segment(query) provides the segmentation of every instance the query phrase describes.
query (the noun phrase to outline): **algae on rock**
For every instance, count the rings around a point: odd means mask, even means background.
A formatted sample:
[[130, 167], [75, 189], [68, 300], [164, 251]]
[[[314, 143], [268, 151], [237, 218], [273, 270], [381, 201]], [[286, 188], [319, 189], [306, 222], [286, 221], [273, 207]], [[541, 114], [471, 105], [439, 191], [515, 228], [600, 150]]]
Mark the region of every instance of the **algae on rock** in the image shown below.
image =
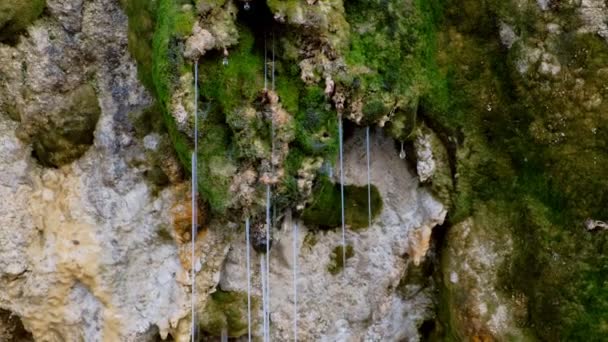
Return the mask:
[[[458, 1], [329, 1], [269, 1], [247, 17], [230, 1], [197, 2], [196, 6], [181, 1], [159, 0], [155, 8], [130, 13], [131, 35], [143, 38], [130, 40], [132, 52], [140, 63], [141, 78], [152, 87], [163, 112], [169, 135], [184, 167], [190, 169], [191, 125], [190, 62], [183, 57], [189, 26], [194, 20], [214, 38], [212, 50], [205, 49], [201, 61], [199, 117], [204, 118], [200, 162], [199, 189], [218, 216], [231, 211], [256, 215], [264, 204], [261, 184], [275, 160], [270, 160], [271, 130], [268, 113], [270, 93], [263, 93], [264, 29], [276, 28], [276, 104], [292, 120], [285, 128], [275, 197], [279, 210], [289, 207], [304, 208], [315, 180], [319, 190], [301, 216], [307, 223], [325, 227], [339, 226], [339, 196], [336, 186], [319, 175], [322, 162], [334, 160], [337, 149], [337, 113], [361, 125], [382, 125], [393, 138], [403, 141], [421, 138], [415, 133], [432, 129], [431, 140], [414, 142], [437, 155], [431, 185], [437, 196], [451, 205], [449, 221], [455, 231], [469, 225], [480, 247], [489, 244], [488, 237], [512, 242], [512, 249], [497, 261], [498, 275], [483, 267], [479, 269], [493, 280], [486, 283], [500, 296], [522, 298], [514, 310], [503, 315], [516, 318], [494, 326], [489, 315], [481, 314], [485, 325], [471, 330], [466, 323], [445, 320], [446, 327], [459, 337], [474, 334], [503, 337], [516, 330], [516, 335], [546, 339], [590, 339], [594, 331], [606, 329], [600, 313], [608, 311], [602, 280], [606, 235], [594, 236], [579, 228], [587, 218], [605, 220], [608, 215], [607, 140], [606, 95], [608, 44], [583, 25], [578, 2]], [[356, 229], [367, 225], [367, 198], [365, 189], [347, 188], [347, 223]], [[439, 311], [459, 305], [456, 286], [445, 289], [440, 297], [449, 303]], [[501, 224], [494, 226], [486, 221], [494, 213]], [[456, 265], [445, 263], [444, 279]], [[153, 38], [144, 29], [155, 26]], [[230, 64], [223, 66], [224, 48]], [[497, 304], [494, 297], [480, 303]], [[373, 192], [375, 205], [383, 201]], [[497, 314], [499, 308], [488, 308], [488, 313]], [[494, 230], [485, 236], [482, 227]]]
[[46, 0], [30, 0], [26, 1], [20, 0], [3, 0], [0, 4], [0, 42], [9, 41], [16, 42], [16, 35], [21, 31], [25, 29], [36, 19], [42, 14], [46, 4]]
[[[206, 306], [202, 311], [199, 320], [199, 327], [204, 334], [218, 337], [222, 335], [222, 331], [225, 329], [229, 337], [236, 338], [247, 334], [248, 329], [247, 306], [247, 293], [223, 291], [218, 289], [217, 291], [211, 294]], [[253, 300], [254, 307], [257, 301]]]
[[[332, 183], [327, 177], [322, 176], [319, 179], [310, 204], [302, 213], [302, 219], [306, 225], [314, 227], [319, 227], [327, 229], [341, 226], [341, 208], [340, 185]], [[367, 186], [346, 185], [344, 190], [345, 194], [345, 223], [350, 229], [355, 230], [361, 229], [367, 227], [369, 223], [368, 210], [368, 190]], [[372, 184], [371, 193], [372, 219], [376, 217], [382, 210], [383, 205], [381, 195], [376, 187]]]
[[36, 157], [43, 165], [57, 167], [71, 162], [81, 156], [93, 143], [95, 129], [101, 110], [95, 90], [92, 85], [83, 85], [66, 95], [66, 109], [49, 118], [49, 122], [41, 123], [36, 122], [32, 132], [28, 132], [31, 136], [33, 148]]

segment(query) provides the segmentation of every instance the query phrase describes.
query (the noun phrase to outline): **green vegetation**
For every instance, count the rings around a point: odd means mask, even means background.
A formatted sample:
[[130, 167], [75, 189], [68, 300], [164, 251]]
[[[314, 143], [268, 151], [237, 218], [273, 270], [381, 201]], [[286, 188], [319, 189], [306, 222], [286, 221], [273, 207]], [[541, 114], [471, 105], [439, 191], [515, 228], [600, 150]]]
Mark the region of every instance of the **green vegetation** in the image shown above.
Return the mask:
[[256, 104], [263, 88], [263, 58], [258, 51], [254, 50], [254, 35], [245, 27], [239, 26], [240, 44], [231, 51], [229, 64], [224, 66], [219, 55], [204, 59], [200, 66], [201, 94], [203, 98], [206, 115], [201, 131], [206, 132], [201, 136], [203, 149], [199, 152], [199, 187], [215, 212], [222, 212], [227, 209], [232, 195], [229, 191], [229, 186], [237, 170], [237, 161], [252, 160], [266, 157], [270, 152], [268, 125], [256, 113]]
[[[230, 117], [238, 115], [237, 109], [254, 104], [264, 87], [264, 58], [262, 53], [254, 48], [255, 38], [249, 28], [242, 26], [238, 26], [239, 34], [239, 45], [230, 50], [229, 64], [224, 66], [219, 54], [208, 58], [204, 58], [200, 67], [201, 73], [201, 88], [203, 96], [213, 101], [218, 105], [214, 109], [224, 114], [228, 122], [239, 119]], [[242, 125], [236, 125], [238, 129], [243, 129]]]
[[[320, 176], [318, 181], [313, 191], [314, 195], [312, 202], [302, 213], [302, 219], [307, 226], [314, 226], [327, 229], [341, 226], [341, 205], [340, 186], [331, 182], [326, 176]], [[361, 186], [349, 185], [344, 188], [345, 194], [345, 222], [352, 230], [356, 230], [368, 227], [368, 191], [367, 186]], [[382, 210], [383, 205], [381, 196], [376, 187], [372, 185], [371, 189], [372, 219], [376, 217]]]
[[[206, 306], [200, 315], [199, 324], [201, 330], [204, 334], [217, 337], [221, 336], [222, 330], [226, 329], [229, 337], [236, 338], [242, 336], [247, 333], [248, 328], [247, 307], [247, 293], [218, 290], [212, 294], [207, 302]], [[257, 305], [257, 300], [253, 299], [252, 312]]]
[[120, 2], [124, 10], [128, 17], [128, 22], [129, 32], [128, 30], [129, 51], [133, 58], [137, 61], [138, 69], [138, 75], [143, 84], [150, 90], [154, 91], [154, 86], [152, 74], [153, 62], [153, 50], [152, 43], [155, 30], [157, 9], [160, 0], [121, 0]]
[[390, 113], [394, 115], [387, 128], [388, 132], [397, 139], [404, 140], [412, 138], [412, 133], [416, 125], [416, 115], [420, 96], [427, 93], [434, 81], [434, 69], [428, 67], [433, 60], [433, 51], [434, 37], [425, 20], [425, 12], [420, 6], [431, 6], [422, 1], [417, 1], [418, 6], [404, 5], [398, 1], [355, 1], [345, 2], [347, 18], [351, 26], [350, 48], [346, 51], [346, 59], [349, 73], [338, 75], [338, 84], [348, 89], [352, 99], [362, 101], [363, 124], [374, 122]]
[[35, 20], [41, 15], [46, 5], [46, 0], [30, 0], [26, 1], [20, 0], [3, 0], [0, 4], [0, 42], [10, 41], [15, 42], [19, 32], [24, 30]]
[[[395, 114], [385, 128], [396, 140], [412, 139], [422, 121], [438, 134], [438, 142], [447, 149], [441, 172], [431, 183], [436, 194], [451, 206], [449, 221], [452, 225], [470, 217], [484, 221], [479, 209], [491, 201], [494, 215], [504, 217], [508, 224], [485, 228], [513, 237], [515, 253], [501, 266], [499, 287], [506, 295], [525, 296], [529, 310], [520, 325], [533, 328], [541, 340], [592, 340], [595, 333], [607, 330], [608, 296], [605, 291], [607, 234], [592, 235], [581, 228], [585, 218], [607, 219], [608, 190], [607, 121], [608, 98], [607, 44], [595, 35], [579, 33], [576, 10], [564, 2], [541, 14], [534, 1], [517, 7], [514, 1], [415, 0], [407, 4], [396, 0], [345, 1], [346, 17], [350, 24], [348, 46], [328, 43], [345, 57], [346, 68], [333, 74], [337, 89], [347, 94], [347, 106], [361, 110], [366, 125], [390, 113]], [[199, 160], [199, 188], [215, 213], [224, 213], [230, 206], [229, 184], [241, 166], [254, 167], [269, 156], [270, 126], [262, 117], [263, 55], [255, 28], [239, 24], [239, 45], [230, 48], [230, 64], [223, 67], [221, 52], [209, 52], [201, 62], [201, 114], [205, 115]], [[294, 1], [268, 1], [272, 11], [284, 11], [289, 18], [277, 49], [277, 90], [284, 108], [294, 117], [293, 136], [284, 166], [286, 174], [276, 190], [278, 209], [296, 203], [301, 197], [297, 189], [298, 171], [318, 160], [334, 160], [337, 149], [336, 114], [319, 85], [304, 85], [299, 77], [298, 51], [302, 36], [289, 17], [302, 3]], [[179, 131], [170, 112], [171, 97], [180, 86], [180, 79], [191, 67], [181, 56], [182, 44], [195, 18], [188, 1], [162, 0], [121, 0], [129, 17], [129, 47], [138, 63], [141, 81], [154, 93], [176, 153], [187, 171], [190, 167], [191, 140]], [[307, 224], [328, 228], [340, 226], [339, 186], [322, 177], [315, 185], [314, 198], [302, 216]], [[529, 41], [547, 41], [543, 48], [552, 53], [561, 66], [560, 78], [538, 72], [540, 61], [529, 62], [527, 73], [518, 71]], [[347, 224], [356, 230], [367, 225], [367, 188], [347, 186]], [[310, 13], [320, 21], [321, 36], [330, 41], [345, 41], [343, 22], [335, 23], [335, 37], [330, 34], [332, 23], [324, 23], [322, 13]], [[520, 40], [509, 50], [499, 42], [500, 22], [510, 24]], [[382, 210], [382, 200], [376, 188], [372, 189], [374, 216]], [[549, 34], [547, 24], [556, 17], [563, 31]], [[198, 2], [197, 6], [219, 9], [224, 1]], [[444, 290], [442, 300], [454, 300]]]
[[[607, 237], [585, 233], [582, 223], [586, 217], [607, 217], [608, 180], [601, 174], [608, 164], [607, 156], [600, 146], [606, 146], [606, 135], [592, 134], [593, 128], [604, 131], [608, 124], [598, 113], [606, 109], [594, 108], [588, 102], [595, 92], [604, 95], [597, 84], [606, 81], [598, 63], [607, 58], [608, 46], [592, 35], [564, 32], [557, 36], [563, 79], [552, 79], [533, 70], [524, 75], [517, 71], [518, 60], [524, 52], [518, 45], [507, 52], [498, 41], [497, 17], [510, 18], [515, 28], [523, 37], [537, 35], [542, 28], [542, 18], [536, 6], [517, 8], [510, 2], [444, 1], [443, 10], [429, 13], [443, 13], [429, 17], [436, 33], [438, 47], [435, 60], [438, 68], [436, 83], [438, 89], [446, 89], [451, 97], [439, 96], [446, 91], [433, 91], [422, 96], [420, 112], [446, 140], [450, 136], [455, 145], [455, 166], [458, 173], [450, 222], [455, 223], [478, 213], [479, 208], [492, 201], [492, 217], [504, 216], [508, 223], [499, 233], [512, 236], [514, 243], [513, 255], [502, 266], [499, 288], [508, 296], [525, 296], [528, 301], [527, 316], [521, 327], [532, 327], [538, 338], [545, 340], [591, 340], [607, 325], [600, 312], [608, 312], [608, 297], [600, 279], [606, 275], [604, 255]], [[579, 90], [574, 84], [576, 77], [586, 80]], [[451, 299], [448, 305], [440, 305], [440, 309], [459, 305]], [[499, 229], [493, 223], [485, 229]], [[567, 10], [563, 17], [569, 20]]]
[[330, 258], [330, 262], [327, 267], [328, 273], [329, 271], [332, 275], [336, 275], [339, 273], [345, 268], [345, 263], [344, 256], [347, 260], [354, 257], [354, 248], [350, 245], [346, 245], [346, 250], [343, 254], [343, 246], [338, 246], [333, 249]]

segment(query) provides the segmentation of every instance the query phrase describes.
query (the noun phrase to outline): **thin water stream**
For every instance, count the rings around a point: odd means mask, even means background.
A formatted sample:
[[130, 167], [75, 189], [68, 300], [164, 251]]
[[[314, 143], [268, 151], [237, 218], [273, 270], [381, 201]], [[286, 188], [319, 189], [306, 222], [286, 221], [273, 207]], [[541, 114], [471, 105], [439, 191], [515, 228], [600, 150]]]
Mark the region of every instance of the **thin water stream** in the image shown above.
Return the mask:
[[266, 274], [265, 260], [265, 256], [264, 255], [260, 255], [260, 269], [262, 289], [263, 301], [263, 324], [262, 328], [263, 336], [263, 341], [268, 341], [268, 330], [266, 329], [267, 325], [267, 321], [266, 323], [267, 317], [266, 311], [267, 309], [265, 300], [266, 288], [266, 279], [264, 275]]
[[342, 279], [345, 285], [346, 278], [345, 274], [346, 268], [346, 248], [345, 225], [345, 211], [344, 188], [344, 177], [343, 154], [343, 119], [341, 113], [339, 116], [339, 152], [340, 184], [341, 206], [341, 215], [342, 243], [342, 258], [344, 266], [342, 270]]
[[250, 244], [250, 223], [249, 218], [246, 218], [245, 226], [246, 236], [246, 256], [247, 278], [247, 306], [248, 328], [248, 341], [251, 342], [252, 335], [251, 330], [251, 277]]
[[198, 198], [197, 183], [198, 183], [197, 176], [198, 162], [197, 164], [198, 142], [198, 62], [196, 60], [194, 70], [194, 133], [194, 148], [191, 159], [191, 178], [192, 186], [191, 190], [192, 194], [191, 198], [192, 212], [191, 239], [191, 316], [192, 320], [191, 333], [191, 341], [195, 342], [196, 330], [195, 301], [196, 297], [195, 278], [195, 244], [198, 227], [197, 196]]
[[298, 326], [297, 322], [298, 314], [298, 261], [298, 224], [294, 222], [293, 227], [293, 287], [294, 295], [293, 299], [294, 303], [293, 323], [294, 337], [294, 341], [298, 342], [297, 341], [298, 337]]
[[372, 219], [371, 196], [371, 178], [370, 157], [371, 159], [370, 150], [370, 128], [368, 125], [366, 128], [366, 148], [367, 170], [367, 174], [368, 196], [368, 227], [371, 227], [372, 223]]

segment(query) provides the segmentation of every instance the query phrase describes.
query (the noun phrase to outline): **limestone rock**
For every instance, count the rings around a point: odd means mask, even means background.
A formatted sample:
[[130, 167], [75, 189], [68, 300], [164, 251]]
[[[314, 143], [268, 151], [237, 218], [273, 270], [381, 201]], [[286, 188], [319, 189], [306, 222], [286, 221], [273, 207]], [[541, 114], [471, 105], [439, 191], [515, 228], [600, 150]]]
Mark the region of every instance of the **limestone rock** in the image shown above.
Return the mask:
[[186, 45], [184, 55], [187, 58], [195, 60], [199, 58], [204, 55], [208, 51], [214, 49], [216, 46], [216, 41], [212, 34], [208, 30], [201, 28], [198, 22], [194, 26], [192, 35], [186, 40]]
[[[76, 40], [64, 31], [71, 25], [62, 14], [52, 20], [40, 22], [30, 29], [30, 35], [14, 47], [0, 46], [1, 68], [8, 71], [2, 86], [13, 90], [0, 96], [3, 106], [0, 110], [0, 196], [11, 200], [0, 202], [0, 295], [0, 308], [9, 310], [20, 318], [35, 340], [50, 341], [102, 340], [132, 341], [177, 327], [177, 323], [188, 314], [187, 289], [176, 280], [182, 268], [174, 241], [161, 238], [162, 227], [171, 226], [170, 208], [179, 191], [177, 187], [166, 187], [155, 195], [143, 176], [147, 167], [143, 143], [129, 136], [133, 134], [128, 117], [129, 111], [150, 105], [150, 99], [137, 80], [136, 68], [127, 53], [126, 20], [115, 1], [100, 0], [83, 3], [81, 23], [82, 33]], [[33, 147], [15, 135], [26, 127], [44, 128], [43, 122], [52, 123], [59, 129], [68, 129], [72, 123], [53, 119], [55, 114], [64, 119], [70, 117], [59, 113], [66, 108], [74, 111], [97, 112], [100, 120], [84, 125], [94, 144], [80, 157], [61, 169], [44, 169], [31, 156]], [[10, 120], [5, 110], [8, 106], [18, 110], [20, 123]], [[22, 65], [23, 77], [13, 77], [13, 67]], [[145, 163], [131, 166], [129, 159], [135, 155]], [[80, 1], [62, 2], [66, 7], [78, 8]]]
[[[442, 223], [446, 213], [445, 208], [424, 189], [419, 187], [416, 178], [410, 174], [405, 163], [392, 153], [392, 141], [379, 133], [372, 135], [371, 151], [372, 155], [372, 183], [378, 187], [384, 202], [384, 209], [371, 228], [358, 232], [347, 231], [346, 241], [354, 247], [354, 256], [347, 260], [344, 283], [341, 275], [332, 275], [327, 269], [334, 247], [340, 245], [341, 234], [339, 230], [315, 233], [298, 221], [284, 220], [281, 228], [274, 231], [270, 262], [271, 324], [272, 339], [287, 340], [292, 337], [293, 299], [292, 277], [294, 224], [298, 222], [299, 232], [296, 245], [299, 252], [298, 265], [301, 276], [298, 281], [299, 315], [299, 337], [303, 340], [340, 340], [347, 337], [353, 340], [415, 340], [419, 338], [417, 327], [425, 317], [431, 315], [431, 303], [430, 292], [425, 292], [406, 300], [395, 292], [395, 288], [408, 268], [409, 260], [422, 259], [429, 245], [419, 244], [420, 248], [415, 254], [411, 249], [413, 231], [420, 230], [430, 231], [433, 226]], [[234, 241], [221, 274], [219, 286], [226, 291], [246, 291], [245, 252], [244, 238]], [[359, 130], [352, 139], [345, 142], [345, 179], [348, 184], [362, 185], [366, 183], [365, 167], [364, 146], [364, 131]], [[259, 268], [259, 259], [262, 254], [252, 254], [252, 282], [255, 296], [261, 296]], [[318, 235], [315, 245], [307, 245], [306, 238], [310, 234]], [[346, 320], [342, 321], [344, 311], [347, 315]]]

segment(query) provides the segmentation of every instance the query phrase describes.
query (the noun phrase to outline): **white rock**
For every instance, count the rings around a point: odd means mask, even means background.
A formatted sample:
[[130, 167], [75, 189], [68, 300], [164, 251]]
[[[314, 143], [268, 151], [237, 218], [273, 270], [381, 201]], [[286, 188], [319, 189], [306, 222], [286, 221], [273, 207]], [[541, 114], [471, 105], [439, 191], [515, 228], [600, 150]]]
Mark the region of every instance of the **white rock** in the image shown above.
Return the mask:
[[516, 42], [520, 39], [515, 32], [511, 26], [501, 21], [500, 24], [500, 28], [499, 33], [502, 44], [508, 48], [511, 48], [515, 42]]
[[195, 60], [201, 57], [208, 51], [216, 47], [216, 40], [212, 34], [208, 30], [201, 28], [198, 22], [196, 22], [193, 28], [193, 33], [186, 41], [184, 56], [187, 58]]
[[[102, 112], [95, 134], [94, 144], [77, 162], [57, 170], [43, 170], [31, 156], [31, 149], [15, 136], [17, 125], [0, 112], [0, 196], [7, 200], [0, 201], [0, 272], [0, 307], [18, 314], [35, 339], [43, 341], [134, 341], [158, 327], [165, 331], [167, 318], [184, 319], [189, 313], [188, 289], [171, 276], [182, 270], [176, 246], [156, 238], [160, 226], [172, 226], [170, 208], [175, 201], [176, 189], [170, 186], [159, 193], [163, 200], [159, 208], [140, 170], [129, 166], [126, 157], [132, 154], [142, 154], [144, 150], [131, 142], [130, 127], [125, 121], [131, 109], [149, 106], [151, 100], [137, 80], [136, 68], [127, 51], [127, 18], [120, 12], [117, 1], [48, 0], [51, 20], [39, 20], [16, 47], [0, 47], [0, 56], [9, 49], [28, 66], [25, 83], [11, 77], [11, 63], [0, 65], [0, 73], [8, 72], [1, 86], [38, 94], [32, 99], [21, 99], [27, 120], [28, 113], [41, 112], [30, 108], [48, 106], [50, 112], [56, 101], [60, 101], [64, 88], [91, 79], [98, 91]], [[65, 33], [69, 29], [81, 30], [77, 39]]]

